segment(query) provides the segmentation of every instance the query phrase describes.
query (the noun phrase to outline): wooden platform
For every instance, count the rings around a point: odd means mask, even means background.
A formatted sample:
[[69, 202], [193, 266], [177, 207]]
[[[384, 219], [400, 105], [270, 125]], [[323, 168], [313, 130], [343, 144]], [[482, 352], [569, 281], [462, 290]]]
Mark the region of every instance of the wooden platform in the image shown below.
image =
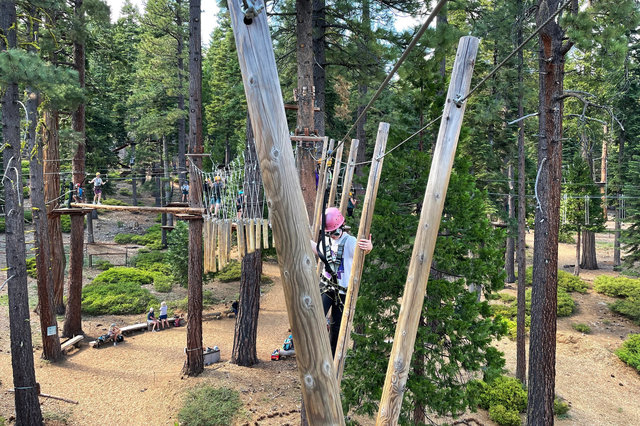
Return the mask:
[[[106, 210], [121, 211], [140, 212], [161, 213], [165, 213], [193, 215], [201, 217], [205, 212], [205, 208], [179, 207], [159, 207], [137, 206], [116, 206], [101, 204], [97, 205], [84, 203], [73, 203], [70, 205], [74, 208], [93, 210]], [[58, 210], [68, 211], [73, 209], [55, 209]]]
[[72, 215], [78, 215], [82, 214], [82, 215], [90, 213], [92, 209], [72, 207], [73, 208], [59, 208], [52, 210], [49, 214], [49, 216]]

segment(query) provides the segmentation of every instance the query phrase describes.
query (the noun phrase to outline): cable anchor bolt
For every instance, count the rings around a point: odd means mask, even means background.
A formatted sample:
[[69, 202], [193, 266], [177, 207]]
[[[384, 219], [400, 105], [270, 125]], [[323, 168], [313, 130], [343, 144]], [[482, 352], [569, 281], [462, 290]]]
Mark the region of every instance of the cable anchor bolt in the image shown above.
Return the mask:
[[245, 23], [252, 20], [258, 16], [264, 9], [264, 4], [260, 5], [261, 6], [256, 7], [255, 3], [251, 0], [242, 0], [243, 6], [244, 6], [242, 10], [244, 17]]

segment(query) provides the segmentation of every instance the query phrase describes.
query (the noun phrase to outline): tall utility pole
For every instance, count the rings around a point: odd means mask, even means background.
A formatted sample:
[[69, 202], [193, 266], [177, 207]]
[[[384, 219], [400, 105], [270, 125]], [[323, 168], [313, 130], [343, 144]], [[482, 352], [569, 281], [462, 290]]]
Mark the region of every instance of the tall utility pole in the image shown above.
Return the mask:
[[[202, 207], [202, 179], [197, 174], [197, 170], [201, 170], [202, 164], [203, 143], [202, 138], [202, 103], [201, 30], [200, 22], [201, 14], [201, 0], [190, 0], [190, 18], [189, 27], [190, 31], [189, 62], [190, 77], [189, 92], [189, 124], [190, 180], [189, 203], [191, 207]], [[202, 235], [203, 225], [202, 216], [193, 216], [189, 222], [188, 318], [187, 323], [187, 359], [184, 372], [190, 376], [198, 376], [204, 369], [204, 362], [202, 346], [202, 309], [203, 239]]]

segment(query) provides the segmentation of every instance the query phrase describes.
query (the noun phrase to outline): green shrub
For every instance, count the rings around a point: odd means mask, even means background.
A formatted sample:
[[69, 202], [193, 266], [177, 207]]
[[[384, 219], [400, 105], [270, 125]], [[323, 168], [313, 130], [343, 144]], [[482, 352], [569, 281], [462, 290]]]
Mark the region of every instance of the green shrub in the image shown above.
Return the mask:
[[585, 334], [589, 334], [591, 332], [591, 328], [587, 325], [582, 323], [573, 323], [572, 326], [573, 329], [577, 331]]
[[149, 272], [129, 267], [119, 267], [115, 268], [112, 268], [97, 275], [91, 284], [116, 283], [116, 284], [127, 283], [131, 283], [139, 286], [153, 283], [153, 275]]
[[33, 214], [32, 210], [25, 210], [24, 213], [24, 219], [25, 223], [32, 223], [33, 219]]
[[172, 289], [172, 277], [158, 272], [154, 272], [154, 288], [157, 292], [164, 293], [169, 293]]
[[119, 190], [119, 194], [123, 196], [132, 196], [132, 191], [126, 188], [123, 188]]
[[228, 264], [217, 273], [216, 277], [222, 282], [229, 282], [240, 281], [241, 277], [241, 263], [236, 260], [231, 260]]
[[517, 314], [517, 305], [492, 304], [490, 307], [493, 316], [499, 315], [507, 319], [512, 320], [516, 318]]
[[562, 288], [567, 292], [577, 292], [582, 294], [586, 293], [588, 288], [588, 284], [580, 278], [572, 274], [565, 271], [559, 270], [558, 273], [558, 288]]
[[640, 279], [633, 279], [625, 277], [615, 277], [604, 275], [599, 275], [594, 282], [594, 287], [596, 291], [611, 297], [640, 297]]
[[640, 373], [640, 334], [630, 334], [625, 341], [622, 346], [615, 352], [618, 357], [624, 362], [635, 369]]
[[168, 249], [166, 255], [166, 260], [171, 267], [173, 275], [180, 284], [181, 286], [186, 287], [188, 280], [188, 228], [185, 222], [180, 221], [168, 236]]
[[24, 186], [23, 189], [23, 199], [29, 199], [31, 191], [29, 186]]
[[37, 279], [37, 272], [36, 261], [35, 257], [31, 257], [26, 259], [27, 272], [28, 276], [34, 279]]
[[60, 218], [61, 227], [61, 231], [64, 233], [70, 233], [71, 231], [71, 222], [70, 215], [61, 215]]
[[135, 234], [125, 233], [119, 233], [115, 235], [114, 239], [115, 243], [120, 244], [129, 244], [133, 243], [133, 239], [137, 236]]
[[101, 201], [103, 205], [116, 206], [127, 206], [128, 204], [120, 200], [114, 198], [110, 198], [108, 199], [104, 199]]
[[153, 250], [158, 250], [162, 248], [161, 235], [161, 229], [160, 225], [153, 225], [145, 231], [143, 235], [132, 234], [128, 233], [120, 233], [115, 235], [114, 240], [117, 244], [133, 244], [144, 245]]
[[559, 416], [565, 416], [568, 412], [570, 408], [570, 407], [569, 403], [560, 398], [556, 397], [554, 400], [554, 415]]
[[509, 304], [515, 301], [516, 301], [517, 297], [511, 294], [507, 293], [496, 293], [501, 301], [504, 303]]
[[220, 303], [220, 299], [216, 298], [215, 296], [211, 290], [204, 290], [203, 293], [203, 306], [207, 306], [214, 305]]
[[191, 389], [185, 397], [183, 407], [178, 414], [178, 418], [181, 425], [194, 426], [219, 425], [227, 425], [232, 424], [234, 419], [240, 412], [242, 405], [241, 400], [237, 391], [226, 388], [216, 388], [205, 385]]
[[94, 267], [99, 270], [105, 271], [115, 266], [112, 263], [107, 260], [101, 259], [99, 259], [94, 263]]
[[[158, 303], [157, 299], [151, 295], [147, 289], [142, 289], [137, 283], [131, 282], [107, 283], [102, 282], [98, 283], [94, 282], [84, 287], [82, 291], [82, 312], [88, 315], [123, 314], [139, 314], [144, 313], [149, 305]], [[114, 268], [104, 272], [107, 273], [118, 268]]]
[[512, 410], [516, 412], [524, 412], [527, 406], [527, 391], [523, 389], [522, 384], [516, 378], [505, 376], [500, 376], [490, 383], [486, 384], [481, 393], [479, 406], [489, 410], [492, 406], [501, 405], [508, 410]]
[[573, 233], [572, 232], [560, 230], [558, 238], [558, 242], [560, 243], [571, 244], [575, 244], [575, 238]]
[[624, 316], [625, 316], [638, 323], [640, 323], [640, 296], [635, 296], [620, 300], [617, 300], [609, 306], [611, 310]]
[[130, 261], [132, 266], [143, 269], [148, 270], [156, 263], [164, 263], [166, 258], [166, 253], [161, 251], [155, 250], [141, 250]]
[[503, 405], [495, 405], [489, 408], [489, 418], [501, 426], [521, 426], [521, 420], [520, 416], [518, 412], [514, 410], [510, 410], [506, 409]]

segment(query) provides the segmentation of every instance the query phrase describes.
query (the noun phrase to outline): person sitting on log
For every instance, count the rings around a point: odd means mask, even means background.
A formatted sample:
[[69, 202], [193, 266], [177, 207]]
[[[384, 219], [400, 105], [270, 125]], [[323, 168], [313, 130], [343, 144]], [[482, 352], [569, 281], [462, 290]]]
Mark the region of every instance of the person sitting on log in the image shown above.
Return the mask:
[[149, 311], [147, 314], [147, 325], [153, 324], [152, 325], [152, 332], [157, 332], [157, 327], [159, 323], [155, 316], [154, 309], [155, 308], [151, 307], [150, 306]]
[[313, 251], [318, 255], [318, 246], [326, 252], [321, 254], [326, 260], [321, 277], [321, 291], [325, 317], [331, 308], [330, 329], [330, 341], [333, 355], [335, 352], [342, 318], [347, 287], [349, 282], [352, 264], [356, 246], [368, 254], [373, 248], [371, 238], [358, 240], [345, 232], [345, 218], [337, 207], [326, 208], [325, 215], [324, 245], [312, 241]]
[[115, 347], [119, 341], [123, 341], [124, 339], [121, 333], [121, 332], [120, 328], [115, 324], [117, 323], [112, 323], [108, 331], [108, 336], [113, 342]]

